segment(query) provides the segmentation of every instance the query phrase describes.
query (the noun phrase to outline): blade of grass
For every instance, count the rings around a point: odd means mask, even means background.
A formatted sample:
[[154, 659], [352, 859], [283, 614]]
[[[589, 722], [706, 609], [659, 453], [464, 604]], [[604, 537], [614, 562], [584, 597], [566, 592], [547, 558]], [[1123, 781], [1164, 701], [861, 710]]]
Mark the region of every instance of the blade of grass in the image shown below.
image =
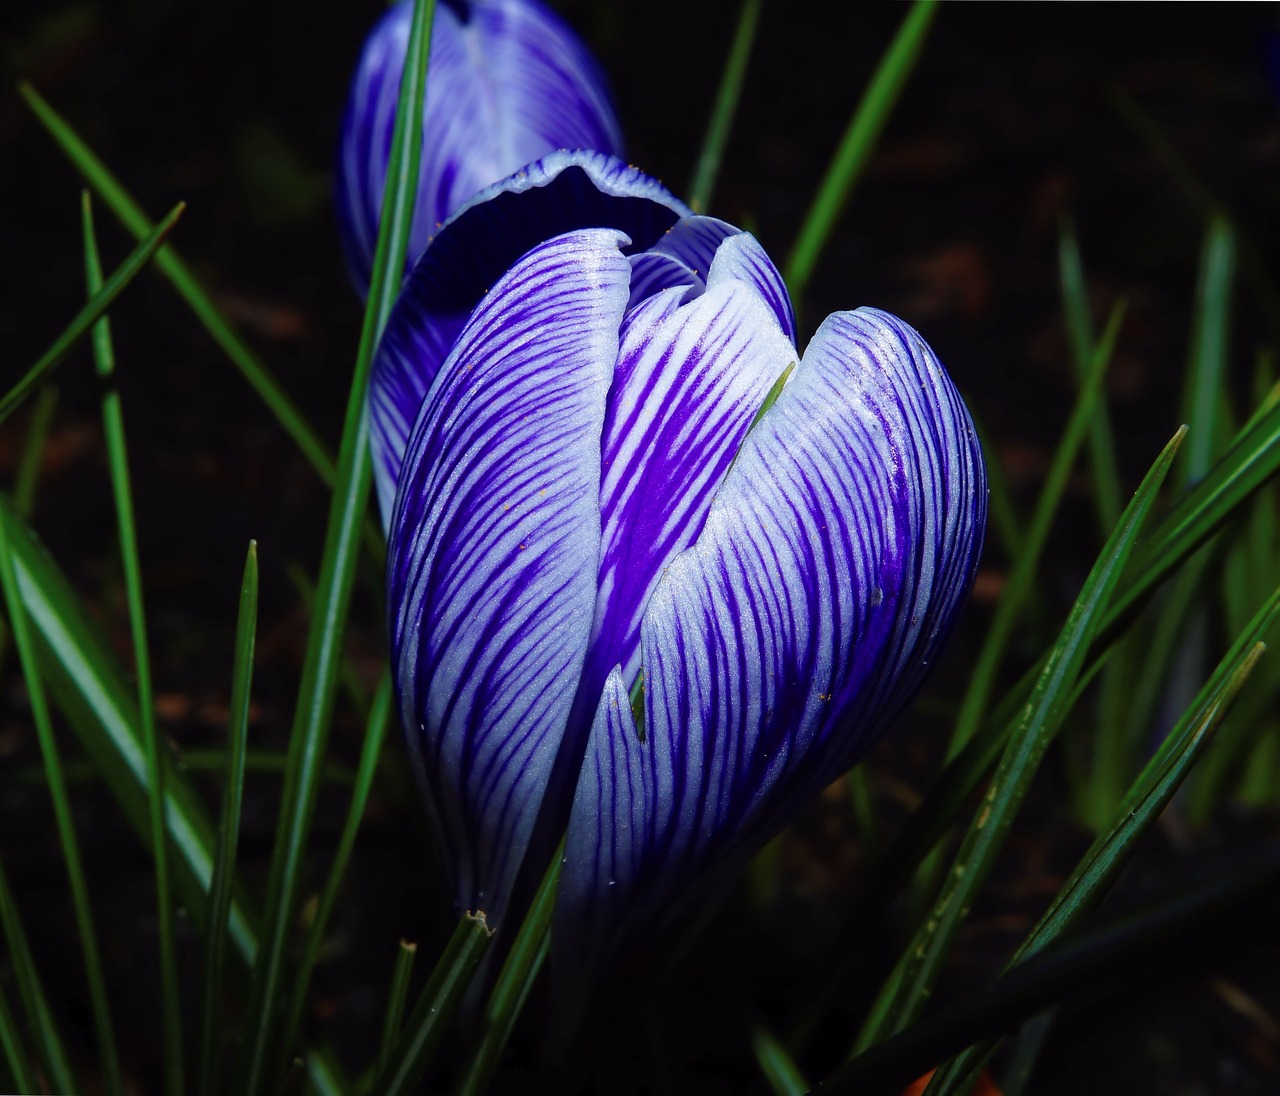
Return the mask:
[[855, 1054], [899, 1031], [915, 1020], [925, 1003], [975, 895], [987, 877], [1041, 761], [1065, 715], [1066, 706], [1109, 601], [1186, 431], [1184, 426], [1169, 442], [1135, 494], [1090, 574], [1049, 657], [962, 845], [929, 917], [920, 926], [877, 999], [855, 1045]]
[[1223, 396], [1236, 251], [1234, 232], [1225, 217], [1218, 215], [1210, 219], [1203, 244], [1193, 317], [1193, 326], [1182, 414], [1192, 428], [1183, 469], [1183, 481], [1189, 484], [1201, 478], [1210, 468], [1214, 451], [1217, 420]]
[[[1090, 308], [1078, 241], [1073, 223], [1065, 217], [1059, 228], [1059, 275], [1063, 312], [1078, 381], [1083, 385], [1090, 374], [1095, 349]], [[1094, 500], [1100, 536], [1104, 537], [1117, 524], [1123, 505], [1121, 488], [1110, 416], [1106, 402], [1098, 403], [1090, 429], [1089, 448]]]
[[[1280, 612], [1280, 589], [1231, 648], [1195, 700], [1166, 737], [1162, 746], [1122, 799], [1113, 802], [1110, 826], [1094, 841], [1044, 915], [1015, 952], [1006, 971], [1052, 944], [1097, 908], [1132, 855], [1133, 850], [1171, 800], [1230, 709], [1265, 648], [1258, 637], [1265, 634]], [[971, 1047], [938, 1072], [928, 1091], [933, 1096], [957, 1096], [995, 1047], [991, 1043]]]
[[803, 1096], [812, 1088], [785, 1048], [762, 1023], [754, 1023], [751, 1028], [752, 1050], [766, 1082], [775, 1096]]
[[293, 981], [281, 1045], [285, 1053], [294, 1045], [300, 1029], [311, 978], [336, 901], [346, 876], [346, 871], [373, 784], [392, 708], [392, 687], [389, 669], [384, 669], [371, 709], [348, 812], [320, 899], [308, 930], [308, 935]]
[[[334, 482], [334, 462], [324, 443], [271, 374], [267, 367], [241, 339], [173, 247], [164, 247], [156, 256], [157, 266], [182, 297], [211, 336], [262, 399], [327, 485]], [[68, 123], [27, 83], [20, 83], [18, 90], [42, 124], [87, 183], [130, 233], [142, 240], [154, 231], [144, 211]]]
[[37, 1088], [34, 1078], [30, 1072], [22, 1049], [20, 1036], [6, 997], [0, 989], [0, 1045], [9, 1073], [4, 1079], [14, 1092], [35, 1092]]
[[79, 339], [83, 337], [156, 253], [184, 210], [185, 204], [180, 202], [138, 245], [77, 314], [49, 348], [26, 373], [0, 400], [0, 422], [7, 418], [44, 379], [63, 358]]
[[712, 110], [703, 144], [688, 190], [689, 207], [696, 213], [704, 212], [709, 206], [728, 137], [732, 127], [757, 30], [763, 0], [743, 0], [733, 40]]
[[239, 835], [251, 687], [255, 646], [259, 577], [256, 540], [249, 542], [242, 581], [235, 641], [223, 801], [209, 895], [198, 1077], [199, 1096], [210, 1096], [216, 1089], [224, 963], [231, 906], [236, 850]]
[[830, 237], [852, 190], [864, 170], [879, 137], [916, 63], [936, 11], [936, 0], [915, 0], [894, 39], [885, 53], [851, 119], [796, 237], [796, 242], [785, 266], [785, 280], [796, 303], [801, 303], [819, 257]]
[[15, 480], [13, 496], [15, 505], [24, 517], [29, 518], [33, 512], [37, 483], [43, 451], [54, 412], [58, 402], [58, 389], [52, 384], [46, 384], [41, 387], [31, 414]]
[[387, 1010], [374, 1071], [376, 1076], [382, 1075], [389, 1064], [392, 1052], [403, 1028], [404, 1006], [417, 947], [416, 943], [401, 940], [388, 998]]
[[434, 0], [415, 0], [395, 123], [369, 297], [350, 390], [317, 590], [316, 609], [311, 627], [290, 746], [291, 761], [285, 785], [270, 874], [261, 953], [255, 968], [245, 1043], [236, 1088], [247, 1096], [256, 1096], [264, 1084], [276, 1017], [288, 930], [298, 888], [302, 858], [318, 795], [341, 657], [341, 643], [358, 557], [357, 549], [371, 485], [367, 384], [374, 347], [399, 289], [414, 209], [422, 138], [420, 112], [425, 94]]
[[[68, 1056], [35, 965], [17, 907], [2, 864], [0, 864], [0, 920], [8, 950], [9, 966], [27, 1017], [28, 1028], [32, 1032], [39, 1061], [53, 1090], [59, 1092], [73, 1092], [81, 1090], [74, 1080]], [[34, 1092], [34, 1086], [20, 1090]]]
[[40, 674], [36, 651], [31, 636], [4, 525], [0, 522], [0, 579], [8, 612], [12, 637], [22, 666], [35, 726], [46, 768], [47, 783], [53, 804], [61, 849], [72, 893], [72, 900], [84, 964], [100, 1068], [100, 1081], [108, 1096], [120, 1096], [122, 1085], [119, 1063], [91, 905], [70, 804], [62, 776], [61, 763]]
[[929, 1063], [945, 1060], [973, 1043], [1004, 1035], [1044, 1008], [1078, 994], [1095, 992], [1100, 986], [1133, 974], [1148, 978], [1151, 957], [1163, 948], [1176, 955], [1181, 947], [1214, 937], [1212, 917], [1240, 907], [1280, 884], [1280, 844], [1273, 843], [1236, 857], [1152, 908], [1127, 915], [1063, 941], [1013, 968], [985, 991], [965, 999], [842, 1065], [813, 1089], [824, 1096], [901, 1091]]
[[549, 946], [551, 921], [563, 858], [564, 841], [559, 846], [535, 895], [488, 1000], [483, 1016], [480, 1042], [470, 1060], [466, 1074], [458, 1089], [458, 1096], [479, 1096], [486, 1091], [530, 990], [545, 960]]
[[[182, 1032], [173, 913], [168, 870], [168, 848], [164, 815], [164, 770], [160, 762], [141, 575], [122, 404], [114, 382], [115, 358], [108, 318], [104, 316], [93, 325], [92, 338], [97, 375], [102, 386], [102, 416], [116, 516], [137, 683], [138, 703], [147, 766], [151, 845], [155, 876], [161, 977], [163, 1068], [165, 1090], [173, 1096], [183, 1092]], [[82, 193], [82, 216], [86, 285], [90, 298], [102, 290], [102, 273], [88, 191]]]
[[[12, 554], [20, 596], [32, 624], [42, 670], [47, 677], [53, 697], [135, 832], [150, 845], [148, 780], [135, 696], [118, 665], [65, 577], [9, 501], [0, 494], [0, 529]], [[214, 832], [200, 797], [175, 769], [167, 749], [161, 752], [165, 766], [166, 825], [177, 856], [175, 880], [180, 896], [199, 928], [204, 929], [205, 900], [213, 865]], [[251, 962], [256, 946], [255, 922], [242, 895], [236, 897], [232, 906], [231, 931], [238, 955]]]
[[973, 736], [983, 717], [1015, 625], [1033, 587], [1042, 552], [1047, 541], [1072, 467], [1090, 426], [1105, 372], [1112, 355], [1124, 314], [1124, 306], [1120, 303], [1113, 311], [1103, 336], [1096, 347], [1088, 375], [1083, 383], [1055, 454], [1020, 553], [1015, 560], [972, 672], [948, 748], [947, 760], [954, 758]]
[[481, 911], [464, 915], [437, 963], [401, 1035], [388, 1056], [389, 1060], [385, 1068], [377, 1074], [370, 1091], [381, 1096], [402, 1096], [420, 1091], [419, 1082], [430, 1064], [430, 1060], [472, 980], [492, 936]]

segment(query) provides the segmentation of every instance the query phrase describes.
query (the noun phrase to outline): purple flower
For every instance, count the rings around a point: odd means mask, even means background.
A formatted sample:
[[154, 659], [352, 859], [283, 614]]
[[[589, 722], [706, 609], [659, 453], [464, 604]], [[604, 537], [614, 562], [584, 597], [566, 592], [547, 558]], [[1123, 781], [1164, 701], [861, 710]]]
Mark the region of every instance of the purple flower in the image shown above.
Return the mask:
[[[475, 193], [535, 159], [557, 149], [589, 148], [622, 155], [622, 139], [604, 77], [586, 47], [556, 15], [535, 0], [442, 0], [437, 4], [432, 33], [417, 202], [409, 249], [411, 263], [437, 228]], [[362, 295], [368, 288], [413, 5], [405, 0], [388, 10], [367, 39], [350, 90], [342, 126], [336, 176], [336, 201], [340, 232], [351, 275]]]
[[379, 494], [389, 526], [389, 600], [393, 669], [411, 752], [454, 865], [460, 904], [503, 920], [522, 871], [537, 874], [568, 827], [555, 932], [571, 935], [578, 960], [745, 860], [810, 797], [862, 757], [918, 687], [956, 617], [975, 570], [985, 524], [984, 463], [965, 406], [931, 350], [906, 323], [873, 308], [829, 316], [800, 356], [790, 302], [779, 274], [754, 238], [714, 218], [693, 216], [655, 181], [607, 156], [585, 153], [550, 156], [481, 194], [442, 229], [409, 276], [375, 361], [371, 403]]

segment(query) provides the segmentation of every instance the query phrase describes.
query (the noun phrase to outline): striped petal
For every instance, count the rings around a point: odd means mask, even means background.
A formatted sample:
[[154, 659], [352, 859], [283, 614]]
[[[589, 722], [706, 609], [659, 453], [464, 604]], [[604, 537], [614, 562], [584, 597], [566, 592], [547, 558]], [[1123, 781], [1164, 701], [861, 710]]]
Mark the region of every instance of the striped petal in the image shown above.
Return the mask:
[[599, 555], [600, 434], [629, 282], [629, 267], [618, 248], [626, 239], [608, 229], [560, 236], [531, 250], [499, 281], [466, 325], [424, 403], [412, 436], [396, 501], [388, 565], [393, 667], [412, 757], [457, 873], [459, 903], [499, 918], [525, 850], [567, 720], [587, 648]]
[[[535, 0], [454, 0], [437, 4], [433, 27], [418, 190], [410, 247], [410, 260], [417, 256], [435, 229], [477, 192], [541, 156], [561, 148], [593, 149], [620, 156], [623, 142], [603, 75], [583, 44], [557, 16]], [[362, 295], [367, 292], [413, 4], [402, 1], [385, 14], [367, 40], [352, 85], [343, 122], [336, 176], [339, 225], [352, 277]]]
[[559, 153], [542, 158], [476, 195], [436, 235], [413, 268], [388, 321], [373, 364], [370, 392], [371, 435], [374, 458], [375, 484], [384, 524], [390, 520], [391, 505], [409, 432], [425, 394], [473, 308], [515, 260], [542, 241], [565, 232], [594, 227], [616, 228], [629, 238], [628, 254], [651, 247], [688, 210], [654, 179], [612, 157], [592, 152]]
[[861, 757], [917, 688], [954, 621], [975, 570], [985, 525], [985, 472], [968, 413], [932, 352], [911, 328], [883, 312], [862, 309], [828, 317], [774, 406], [749, 434], [695, 545], [672, 563], [650, 598], [641, 630], [646, 692], [644, 741], [635, 728], [620, 674], [609, 677], [591, 732], [570, 822], [557, 916], [563, 976], [573, 981], [576, 963], [607, 950], [627, 926], [661, 909], [667, 916], [722, 874], [736, 869], [799, 805]]

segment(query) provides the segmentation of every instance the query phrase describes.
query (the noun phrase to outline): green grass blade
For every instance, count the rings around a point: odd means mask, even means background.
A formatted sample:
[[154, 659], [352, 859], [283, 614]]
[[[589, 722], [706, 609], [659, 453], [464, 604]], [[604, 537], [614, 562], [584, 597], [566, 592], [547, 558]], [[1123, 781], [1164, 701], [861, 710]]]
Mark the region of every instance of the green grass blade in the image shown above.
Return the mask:
[[1220, 215], [1210, 219], [1202, 251], [1183, 407], [1183, 418], [1192, 428], [1183, 469], [1183, 482], [1194, 483], [1210, 469], [1214, 452], [1217, 421], [1222, 402], [1228, 350], [1230, 308], [1236, 260], [1234, 234], [1228, 221]]
[[239, 835], [253, 665], [255, 647], [259, 579], [256, 542], [250, 540], [242, 579], [235, 641], [223, 801], [209, 894], [198, 1078], [199, 1096], [210, 1096], [215, 1091], [221, 1029], [220, 1025], [223, 971], [231, 906], [236, 848]]
[[406, 1096], [420, 1091], [420, 1082], [477, 969], [492, 935], [482, 913], [466, 913], [460, 922], [435, 967], [399, 1039], [390, 1053], [387, 1067], [378, 1073], [370, 1091], [381, 1096]]
[[101, 1084], [109, 1096], [118, 1096], [122, 1091], [122, 1080], [91, 905], [70, 804], [62, 774], [61, 763], [40, 674], [38, 658], [32, 639], [5, 528], [0, 522], [0, 579], [8, 612], [14, 645], [18, 652], [27, 686], [32, 713], [46, 768], [47, 784], [53, 803], [60, 844], [71, 889], [74, 912], [84, 963], [100, 1067]]
[[1280, 884], [1280, 844], [1272, 842], [1214, 869], [1160, 904], [1069, 939], [1014, 967], [987, 990], [959, 1002], [839, 1067], [813, 1090], [823, 1096], [899, 1090], [920, 1074], [923, 1064], [942, 1061], [975, 1043], [1004, 1035], [1045, 1008], [1078, 993], [1095, 993], [1099, 985], [1129, 975], [1148, 977], [1153, 955], [1163, 948], [1175, 952], [1169, 943], [1211, 926], [1213, 916], [1238, 907]]
[[794, 301], [801, 303], [819, 257], [831, 235], [852, 190], [866, 166], [877, 141], [915, 65], [935, 14], [937, 0], [915, 0], [900, 28], [873, 75], [864, 96], [858, 105], [796, 237], [796, 243], [785, 265], [785, 279]]
[[763, 0], [743, 0], [736, 29], [702, 147], [688, 190], [688, 204], [695, 213], [704, 212], [709, 206], [728, 137], [732, 127], [757, 30]]
[[[1059, 271], [1064, 317], [1078, 380], [1084, 385], [1090, 373], [1095, 349], [1090, 308], [1079, 246], [1074, 227], [1069, 220], [1063, 220], [1059, 237]], [[1104, 400], [1097, 407], [1090, 429], [1089, 451], [1093, 485], [1093, 496], [1100, 533], [1103, 538], [1117, 523], [1123, 507], [1122, 494], [1110, 416]]]
[[347, 815], [330, 867], [328, 877], [309, 927], [307, 940], [294, 977], [281, 1046], [286, 1054], [294, 1044], [301, 1026], [311, 978], [337, 898], [346, 875], [346, 871], [372, 787], [392, 709], [392, 685], [389, 670], [384, 669], [371, 709]]
[[[156, 264], [213, 338], [276, 417], [326, 484], [333, 483], [334, 461], [323, 442], [260, 359], [238, 335], [173, 247], [164, 247], [156, 255]], [[27, 83], [19, 83], [19, 91], [36, 116], [87, 183], [130, 233], [140, 239], [152, 233], [151, 223], [141, 208], [104, 164], [58, 113]]]
[[1101, 624], [1104, 612], [1187, 429], [1183, 428], [1170, 441], [1145, 478], [1090, 573], [1039, 678], [981, 804], [976, 819], [964, 837], [952, 871], [948, 872], [931, 914], [918, 929], [893, 974], [885, 983], [854, 1050], [860, 1051], [909, 1025], [922, 1009], [977, 892], [989, 874], [1013, 820], [1028, 791], [1036, 771], [1063, 718], [1091, 644]]
[[[15, 901], [2, 866], [0, 864], [0, 920], [8, 950], [10, 969], [26, 1014], [29, 1029], [33, 1034], [39, 1059], [53, 1090], [57, 1092], [74, 1092], [80, 1090], [74, 1080], [68, 1056], [37, 971]], [[35, 1092], [35, 1087], [21, 1090]]]
[[[114, 381], [115, 359], [108, 318], [104, 316], [93, 325], [92, 338], [97, 375], [102, 385], [102, 416], [116, 516], [137, 683], [139, 709], [148, 776], [151, 843], [156, 885], [161, 982], [164, 1089], [173, 1096], [183, 1092], [182, 1033], [172, 898], [170, 890], [164, 806], [164, 771], [160, 761], [139, 557], [122, 406]], [[102, 274], [88, 191], [82, 194], [86, 287], [90, 298], [102, 290]]]
[[[1221, 662], [1212, 677], [1163, 742], [1160, 749], [1121, 801], [1113, 801], [1111, 825], [1094, 841], [1044, 915], [1015, 952], [1010, 967], [1051, 945], [1096, 909], [1127, 863], [1136, 845], [1163, 812], [1227, 714], [1266, 647], [1259, 641], [1280, 614], [1280, 591], [1277, 591]], [[979, 1045], [968, 1050], [939, 1072], [935, 1096], [956, 1096], [993, 1049], [993, 1045]]]
[[367, 398], [368, 375], [375, 345], [399, 288], [411, 229], [422, 138], [420, 111], [425, 95], [434, 0], [416, 0], [401, 84], [369, 298], [349, 396], [317, 590], [316, 608], [310, 632], [290, 745], [291, 760], [285, 786], [270, 875], [261, 953], [255, 972], [237, 1091], [255, 1096], [264, 1086], [281, 985], [287, 935], [299, 884], [301, 862], [318, 795], [342, 652], [341, 641], [355, 575], [359, 542], [371, 484]]
[[[23, 605], [33, 627], [42, 671], [47, 676], [52, 694], [93, 765], [144, 844], [150, 845], [148, 779], [135, 694], [69, 583], [10, 502], [0, 494], [0, 529], [11, 552]], [[204, 930], [207, 892], [213, 865], [214, 831], [199, 795], [175, 769], [166, 749], [161, 755], [166, 768], [166, 823], [175, 854], [175, 884], [198, 929]], [[257, 947], [254, 919], [241, 895], [233, 901], [230, 932], [238, 955], [250, 962]]]
[[15, 505], [23, 516], [29, 518], [33, 512], [37, 484], [43, 451], [58, 399], [58, 390], [53, 384], [45, 384], [40, 390], [32, 411], [16, 475], [13, 497]]
[[17, 383], [0, 400], [0, 422], [4, 421], [46, 377], [80, 338], [84, 336], [156, 253], [184, 210], [184, 203], [179, 203], [138, 245], [77, 314], [51, 346]]
[[388, 996], [387, 1010], [374, 1071], [375, 1076], [381, 1076], [386, 1070], [403, 1027], [405, 1001], [417, 947], [416, 943], [401, 940], [398, 948], [397, 959]]
[[486, 1091], [530, 990], [545, 960], [549, 945], [551, 922], [563, 858], [564, 841], [561, 841], [526, 915], [489, 998], [483, 1016], [480, 1042], [470, 1061], [467, 1072], [458, 1090], [458, 1096], [479, 1096]]
[[5, 995], [0, 990], [0, 1048], [9, 1071], [7, 1076], [0, 1074], [0, 1082], [9, 1085], [12, 1091], [34, 1093], [37, 1089], [36, 1083], [29, 1069], [22, 1047], [19, 1032]]
[[1091, 424], [1106, 368], [1110, 360], [1125, 310], [1120, 304], [1113, 311], [1103, 336], [1096, 347], [1088, 375], [1083, 384], [1055, 454], [1020, 553], [1015, 560], [970, 678], [949, 746], [948, 760], [955, 757], [976, 731], [984, 715], [1014, 627], [1034, 586], [1037, 569], [1073, 465]]
[[811, 1087], [783, 1045], [760, 1023], [752, 1024], [751, 1033], [752, 1050], [766, 1082], [775, 1096], [804, 1096]]

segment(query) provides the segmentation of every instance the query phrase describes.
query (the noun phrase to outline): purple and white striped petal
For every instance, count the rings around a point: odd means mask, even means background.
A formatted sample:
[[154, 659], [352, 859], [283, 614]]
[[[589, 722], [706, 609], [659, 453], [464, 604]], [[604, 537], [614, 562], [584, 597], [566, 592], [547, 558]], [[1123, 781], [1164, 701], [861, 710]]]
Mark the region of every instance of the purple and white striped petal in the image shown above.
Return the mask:
[[376, 490], [384, 523], [389, 522], [395, 487], [411, 424], [440, 365], [476, 304], [516, 259], [544, 240], [566, 232], [595, 227], [615, 228], [629, 237], [628, 254], [648, 249], [689, 210], [654, 179], [610, 156], [591, 152], [553, 153], [478, 193], [439, 231], [414, 266], [391, 313], [373, 362], [370, 390], [371, 437]]
[[[587, 49], [558, 17], [536, 0], [446, 0], [437, 5], [433, 27], [426, 102], [423, 113], [423, 147], [409, 257], [412, 263], [432, 233], [478, 191], [552, 150], [581, 148], [622, 155], [622, 138], [604, 77]], [[362, 295], [367, 292], [413, 5], [402, 1], [385, 14], [368, 38], [352, 85], [343, 122], [336, 176], [339, 225], [351, 275]]]
[[828, 317], [773, 407], [749, 434], [694, 546], [672, 562], [649, 600], [642, 627], [645, 698], [644, 740], [638, 738], [620, 675], [609, 678], [591, 733], [569, 825], [555, 931], [573, 944], [554, 949], [571, 980], [576, 956], [599, 955], [633, 922], [687, 901], [722, 873], [735, 870], [799, 805], [861, 757], [915, 691], [957, 615], [976, 567], [985, 525], [985, 472], [971, 422], [959, 396], [929, 348], [910, 327], [884, 312], [864, 309]]
[[599, 559], [600, 434], [629, 282], [629, 266], [618, 249], [626, 239], [612, 230], [591, 230], [557, 237], [531, 250], [500, 280], [468, 322], [430, 391], [414, 429], [396, 502], [388, 565], [388, 598], [392, 613], [392, 664], [412, 758], [438, 820], [458, 881], [458, 899], [464, 908], [482, 908], [497, 920], [520, 865], [570, 711], [587, 647]]

